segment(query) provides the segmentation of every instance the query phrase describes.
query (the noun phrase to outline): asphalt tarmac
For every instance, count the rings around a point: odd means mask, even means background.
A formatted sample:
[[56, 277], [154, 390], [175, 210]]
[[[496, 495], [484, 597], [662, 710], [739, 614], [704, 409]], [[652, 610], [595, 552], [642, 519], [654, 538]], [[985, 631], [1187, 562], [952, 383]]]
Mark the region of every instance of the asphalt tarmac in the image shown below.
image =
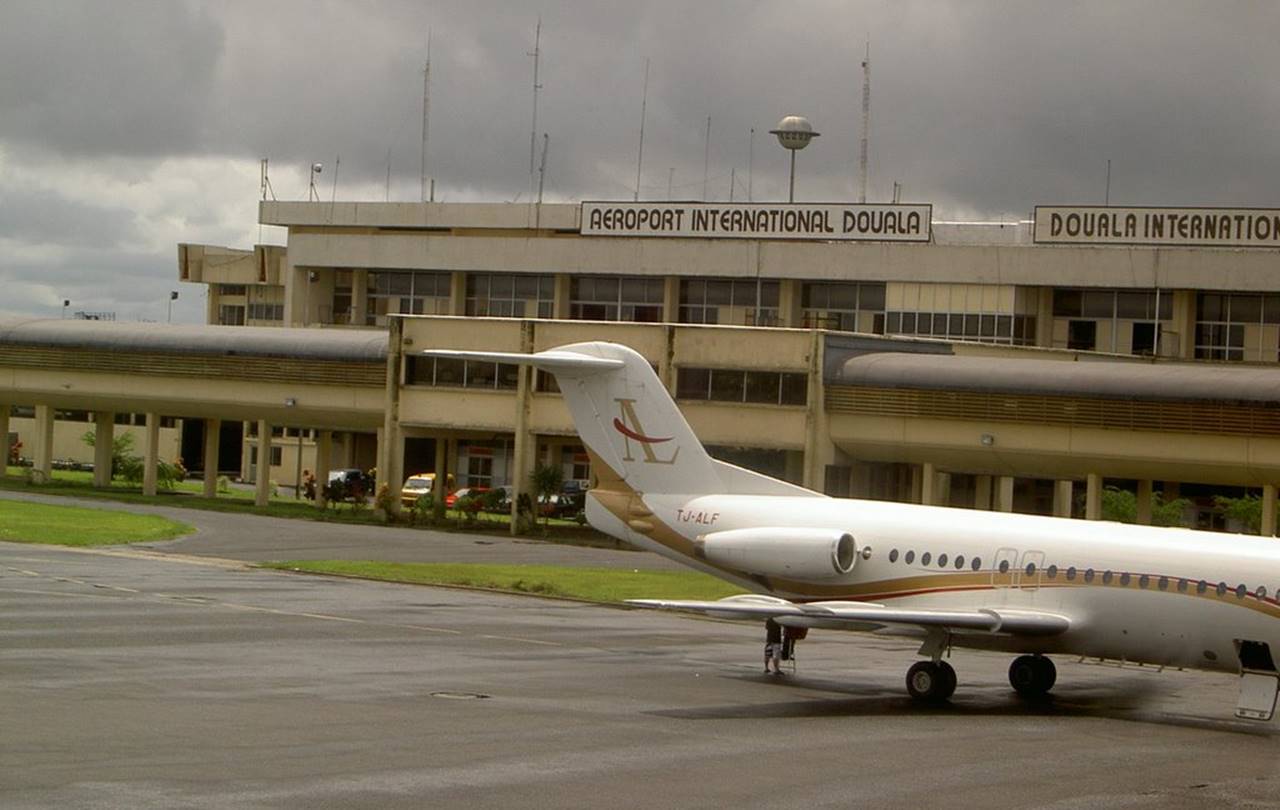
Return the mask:
[[[112, 549], [92, 551], [0, 543], [0, 807], [266, 807], [1057, 807], [1280, 807], [1280, 725], [1234, 721], [1235, 680], [1201, 673], [1122, 670], [1061, 659], [1054, 702], [1033, 708], [1016, 700], [1006, 681], [1007, 656], [961, 651], [952, 658], [961, 682], [950, 706], [917, 708], [905, 696], [902, 675], [916, 656], [909, 641], [863, 634], [814, 632], [800, 647], [797, 671], [778, 679], [761, 675], [759, 627], [527, 597], [294, 575], [176, 550], [165, 551]], [[265, 526], [241, 539], [268, 546], [272, 532]], [[370, 530], [365, 548], [377, 555], [380, 533]]]

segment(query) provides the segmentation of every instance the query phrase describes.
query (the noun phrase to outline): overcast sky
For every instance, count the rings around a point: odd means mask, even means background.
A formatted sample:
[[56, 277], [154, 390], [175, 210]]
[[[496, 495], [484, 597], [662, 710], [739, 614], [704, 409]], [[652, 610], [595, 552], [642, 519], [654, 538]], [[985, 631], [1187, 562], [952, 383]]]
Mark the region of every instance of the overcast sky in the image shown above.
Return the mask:
[[1280, 2], [1014, 2], [680, 1], [412, 2], [179, 2], [0, 0], [0, 315], [59, 316], [64, 298], [77, 310], [114, 311], [121, 320], [165, 320], [168, 291], [180, 290], [174, 321], [204, 322], [203, 286], [177, 282], [176, 244], [187, 241], [248, 248], [256, 242], [283, 243], [283, 231], [256, 225], [260, 158], [269, 158], [272, 187], [279, 200], [306, 199], [309, 163], [323, 162], [319, 192], [339, 199], [377, 200], [390, 199], [419, 199], [423, 63], [431, 33], [431, 111], [428, 165], [440, 201], [528, 200], [534, 28], [542, 16], [538, 133], [550, 134], [544, 197], [549, 200], [630, 199], [634, 192], [645, 64], [650, 62], [641, 198], [702, 198], [707, 117], [711, 116], [708, 198], [739, 199], [785, 199], [788, 156], [767, 133], [784, 114], [804, 114], [822, 134], [797, 160], [797, 200], [856, 200], [863, 50], [870, 36], [872, 75], [869, 200], [887, 200], [899, 181], [904, 201], [934, 203], [936, 219], [1024, 219], [1035, 204], [1103, 202], [1108, 158], [1113, 204], [1280, 206]]

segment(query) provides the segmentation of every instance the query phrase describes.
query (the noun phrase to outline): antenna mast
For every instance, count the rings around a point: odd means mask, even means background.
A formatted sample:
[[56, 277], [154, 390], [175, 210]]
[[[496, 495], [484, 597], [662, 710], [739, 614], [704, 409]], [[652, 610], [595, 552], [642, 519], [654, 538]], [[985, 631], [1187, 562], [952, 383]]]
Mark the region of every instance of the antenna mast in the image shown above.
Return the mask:
[[[421, 159], [420, 201], [428, 201], [428, 175], [427, 164], [429, 121], [430, 71], [430, 48], [431, 36], [430, 28], [428, 32], [427, 51], [424, 70], [423, 111], [422, 130]], [[389, 180], [388, 182], [388, 198], [389, 196]]]
[[862, 106], [862, 134], [860, 146], [860, 184], [859, 203], [865, 203], [867, 199], [868, 153], [870, 104], [870, 73], [869, 36], [866, 45], [866, 54], [862, 64], [864, 76]]
[[637, 176], [634, 196], [632, 201], [638, 201], [641, 182], [641, 173], [642, 165], [644, 132], [647, 102], [647, 91], [649, 75], [650, 60], [646, 57], [646, 65], [643, 88], [641, 117], [637, 166]]
[[530, 158], [529, 167], [530, 179], [532, 184], [536, 168], [535, 159], [538, 101], [538, 91], [542, 88], [538, 81], [540, 56], [540, 36], [541, 20], [539, 16], [535, 30], [535, 48], [529, 55], [533, 57], [532, 108], [532, 120], [530, 142]]
[[704, 150], [704, 172], [702, 194], [702, 200], [707, 202], [708, 196], [709, 162], [710, 136], [711, 134], [711, 116], [707, 116], [706, 136]]

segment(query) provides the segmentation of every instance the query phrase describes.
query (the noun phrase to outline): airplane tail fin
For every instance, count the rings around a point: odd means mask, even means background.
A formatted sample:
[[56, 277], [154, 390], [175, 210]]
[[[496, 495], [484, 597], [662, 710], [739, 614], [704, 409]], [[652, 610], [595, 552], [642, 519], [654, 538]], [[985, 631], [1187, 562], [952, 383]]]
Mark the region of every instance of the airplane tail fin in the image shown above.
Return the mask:
[[[532, 354], [439, 350], [426, 350], [425, 355], [494, 362], [531, 364], [555, 375], [580, 437], [594, 456], [633, 489], [641, 493], [679, 493], [693, 495], [732, 491], [727, 466], [707, 454], [648, 361], [630, 347], [608, 342], [583, 342]], [[789, 491], [792, 486], [775, 482]]]

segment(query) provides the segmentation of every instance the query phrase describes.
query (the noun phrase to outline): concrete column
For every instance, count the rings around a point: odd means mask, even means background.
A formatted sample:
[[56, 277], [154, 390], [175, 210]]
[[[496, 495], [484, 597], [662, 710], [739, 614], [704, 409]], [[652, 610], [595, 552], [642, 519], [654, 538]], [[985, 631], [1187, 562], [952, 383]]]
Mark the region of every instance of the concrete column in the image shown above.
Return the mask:
[[326, 508], [327, 502], [324, 493], [324, 488], [328, 481], [328, 477], [331, 467], [332, 445], [332, 430], [318, 430], [316, 437], [316, 456], [314, 473], [316, 480], [316, 490], [315, 505], [322, 510]]
[[52, 470], [54, 425], [54, 410], [51, 406], [39, 405], [35, 407], [36, 429], [36, 444], [33, 454], [34, 471], [45, 481], [51, 480]]
[[1173, 297], [1171, 330], [1161, 338], [1161, 350], [1163, 355], [1189, 359], [1194, 357], [1196, 313], [1196, 293], [1191, 290], [1173, 290]]
[[555, 318], [563, 320], [570, 318], [571, 275], [564, 273], [559, 273], [554, 276], [554, 302], [553, 309]]
[[436, 477], [434, 485], [433, 499], [440, 504], [444, 504], [448, 489], [448, 471], [447, 452], [448, 440], [443, 436], [438, 436], [435, 441], [435, 463], [434, 470]]
[[935, 498], [936, 505], [949, 506], [951, 497], [951, 484], [952, 478], [950, 473], [943, 472], [937, 474], [937, 486]]
[[463, 486], [463, 472], [459, 466], [459, 456], [458, 441], [455, 437], [446, 439], [446, 459], [445, 463], [446, 469], [455, 471], [455, 483], [459, 486]]
[[1152, 480], [1139, 480], [1136, 498], [1136, 518], [1138, 523], [1144, 525], [1152, 525], [1154, 499], [1153, 484]]
[[1013, 512], [1014, 487], [1015, 479], [1011, 476], [999, 476], [996, 481], [995, 496], [995, 510], [1003, 512]]
[[1074, 482], [1070, 480], [1057, 480], [1054, 485], [1053, 512], [1054, 517], [1068, 518], [1072, 516]]
[[923, 471], [921, 465], [912, 465], [909, 469], [910, 480], [909, 483], [909, 503], [922, 503], [924, 485], [923, 482]]
[[306, 325], [308, 316], [306, 309], [315, 302], [310, 300], [313, 291], [309, 289], [309, 276], [306, 269], [293, 266], [290, 256], [286, 253], [285, 264], [281, 274], [285, 282], [284, 319], [283, 325], [298, 327]]
[[824, 487], [826, 466], [834, 461], [834, 446], [831, 441], [827, 425], [825, 409], [825, 391], [823, 371], [825, 343], [822, 332], [816, 330], [812, 333], [808, 377], [808, 388], [806, 418], [805, 461], [803, 487], [820, 492]]
[[1274, 537], [1276, 533], [1277, 486], [1273, 484], [1266, 484], [1263, 488], [1260, 535], [1267, 537]]
[[938, 475], [934, 464], [927, 462], [920, 466], [921, 487], [920, 492], [920, 503], [926, 505], [938, 505]]
[[679, 289], [679, 276], [665, 276], [664, 284], [663, 321], [670, 324], [679, 322], [679, 309], [680, 300]]
[[1086, 490], [1086, 520], [1100, 520], [1102, 516], [1101, 505], [1102, 477], [1095, 473], [1087, 474]]
[[802, 323], [802, 282], [790, 279], [780, 280], [779, 295], [779, 327], [800, 327]]
[[1036, 318], [1035, 344], [1040, 347], [1053, 347], [1053, 310], [1052, 306], [1053, 294], [1053, 287], [1039, 287], [1038, 292]]
[[[526, 491], [534, 466], [535, 449], [531, 448], [529, 425], [533, 386], [533, 369], [526, 365], [519, 368], [516, 396], [513, 444], [513, 475], [509, 485], [511, 498], [509, 531], [513, 535], [518, 534], [518, 503], [520, 494]], [[532, 322], [526, 321], [521, 324], [521, 350], [527, 352], [534, 349], [534, 326]], [[669, 303], [673, 278], [667, 278], [667, 302]]]
[[0, 402], [0, 475], [2, 475], [5, 467], [9, 462], [9, 455], [11, 447], [9, 441], [11, 407], [8, 403]]
[[449, 314], [457, 316], [465, 315], [466, 287], [466, 272], [456, 271], [451, 274], [450, 293], [450, 310]]
[[[403, 480], [404, 442], [401, 433], [399, 411], [404, 339], [403, 334], [404, 318], [389, 318], [388, 330], [388, 349], [386, 367], [384, 405], [384, 421], [378, 435], [378, 456], [374, 494], [379, 493], [385, 484], [393, 493], [398, 493]], [[460, 303], [459, 295], [465, 295], [465, 273], [453, 273], [452, 296], [455, 304]], [[400, 499], [392, 496], [389, 503], [391, 514], [398, 514], [401, 510]], [[453, 314], [460, 314], [462, 309], [455, 309]]]
[[156, 496], [158, 488], [159, 438], [159, 430], [160, 416], [154, 412], [147, 412], [145, 416], [145, 442], [144, 463], [143, 494], [147, 496]]
[[990, 510], [992, 506], [992, 476], [988, 475], [975, 475], [974, 501], [973, 508], [984, 510]]
[[353, 269], [352, 274], [352, 325], [365, 326], [368, 313], [368, 281], [369, 271], [364, 269]]
[[93, 485], [98, 488], [105, 488], [110, 487], [112, 478], [112, 455], [114, 436], [114, 413], [99, 411], [95, 413], [94, 460], [94, 480]]
[[219, 462], [221, 419], [205, 418], [204, 423], [204, 440], [203, 487], [202, 496], [207, 499], [213, 499], [217, 497], [218, 460]]
[[257, 471], [255, 483], [255, 506], [266, 507], [270, 500], [270, 468], [271, 426], [266, 419], [260, 419], [258, 423], [258, 433], [256, 445], [256, 455]]

